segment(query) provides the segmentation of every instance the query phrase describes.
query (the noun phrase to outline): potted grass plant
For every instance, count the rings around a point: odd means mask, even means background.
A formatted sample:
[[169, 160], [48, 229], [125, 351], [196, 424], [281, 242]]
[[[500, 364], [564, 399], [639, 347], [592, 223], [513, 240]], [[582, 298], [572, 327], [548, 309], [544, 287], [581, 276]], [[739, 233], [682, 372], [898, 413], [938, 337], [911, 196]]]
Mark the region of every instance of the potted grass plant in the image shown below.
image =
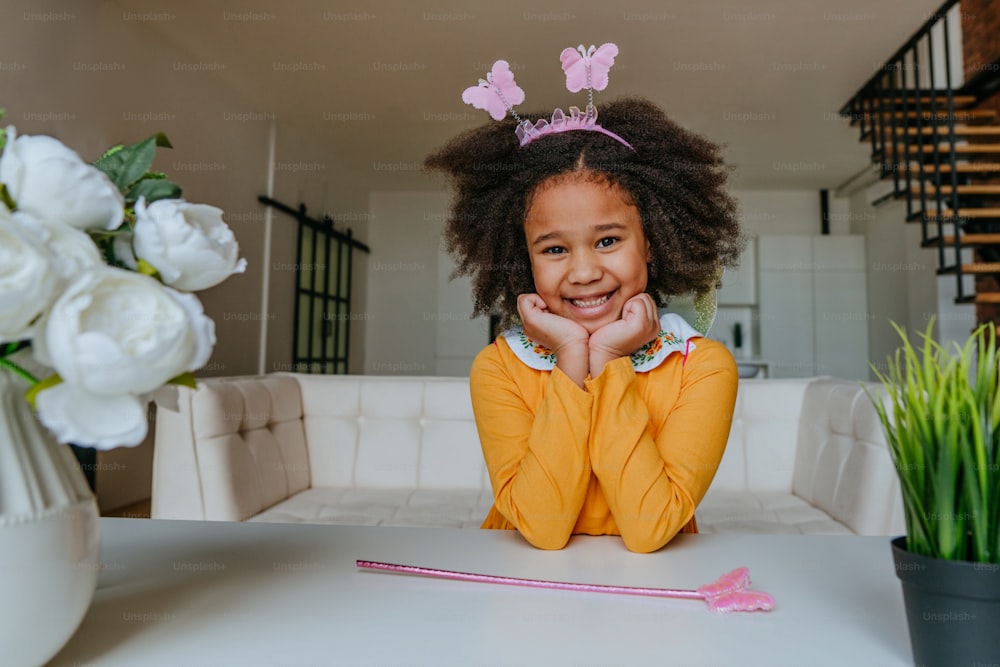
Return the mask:
[[901, 581], [914, 659], [916, 665], [986, 665], [1000, 663], [1000, 358], [993, 324], [977, 327], [964, 344], [946, 348], [932, 339], [933, 319], [915, 347], [902, 328], [893, 323], [904, 344], [889, 358], [884, 372], [874, 369], [885, 390], [878, 395], [869, 394], [882, 424], [900, 482], [907, 534], [892, 541], [896, 572]]

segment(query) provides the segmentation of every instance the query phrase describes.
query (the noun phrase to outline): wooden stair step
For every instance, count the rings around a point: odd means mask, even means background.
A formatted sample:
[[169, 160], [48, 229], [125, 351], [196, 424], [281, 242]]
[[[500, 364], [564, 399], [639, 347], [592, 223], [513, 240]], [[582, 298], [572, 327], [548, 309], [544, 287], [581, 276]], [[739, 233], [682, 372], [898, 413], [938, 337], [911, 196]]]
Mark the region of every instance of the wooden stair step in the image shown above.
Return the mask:
[[[1000, 126], [990, 125], [956, 125], [952, 128], [955, 135], [970, 136], [1000, 136]], [[897, 127], [893, 128], [895, 134], [899, 135], [904, 134], [912, 135], [923, 134], [934, 134], [936, 128], [938, 135], [948, 135], [949, 129], [938, 126], [930, 126], [921, 128], [909, 127]], [[874, 133], [879, 134], [877, 127]]]
[[[956, 144], [955, 149], [955, 153], [977, 153], [981, 154], [990, 153], [1000, 153], [1000, 143], [995, 144]], [[950, 143], [938, 143], [937, 145], [929, 144], [921, 146], [911, 144], [907, 146], [900, 146], [896, 149], [898, 153], [903, 153], [904, 149], [912, 153], [920, 152], [929, 153], [933, 153], [936, 149], [940, 152], [949, 152], [951, 148]], [[885, 151], [887, 155], [891, 155], [892, 151], [892, 144], [886, 144]]]
[[[988, 109], [969, 109], [965, 110], [958, 110], [951, 114], [943, 111], [933, 115], [928, 111], [923, 111], [919, 114], [923, 120], [935, 120], [943, 122], [949, 122], [979, 119], [994, 119], [998, 113], [994, 110]], [[864, 112], [851, 119], [851, 125], [859, 124], [862, 117], [869, 122], [880, 117], [887, 119], [891, 117], [895, 119], [904, 119], [904, 112]], [[914, 111], [905, 112], [905, 118], [916, 118], [918, 114]]]
[[996, 304], [1000, 303], [1000, 293], [994, 292], [978, 292], [973, 299], [974, 303], [991, 304]]
[[[1000, 184], [966, 184], [957, 186], [957, 193], [960, 195], [1000, 195]], [[935, 186], [926, 184], [924, 193], [929, 196], [934, 196], [936, 192]], [[942, 185], [940, 190], [943, 195], [952, 195], [952, 185]], [[921, 185], [915, 185], [910, 188], [913, 195], [921, 195]]]
[[1000, 262], [974, 262], [976, 263], [963, 264], [962, 269], [963, 273], [970, 274], [1000, 274]]
[[[892, 97], [884, 97], [880, 98], [883, 103], [896, 103], [901, 104], [905, 101], [911, 105], [916, 103], [917, 98], [912, 96], [897, 95]], [[952, 100], [954, 105], [964, 105], [976, 103], [976, 97], [971, 95], [953, 95]], [[919, 99], [922, 104], [930, 104], [932, 96], [936, 103], [947, 104], [947, 95], [943, 94], [931, 95], [922, 95]]]
[[[952, 210], [946, 210], [939, 216], [945, 219], [958, 218], [962, 219], [983, 218], [996, 218], [1000, 217], [1000, 208], [959, 208], [957, 212]], [[932, 217], [938, 217], [938, 209], [926, 209], [926, 215]]]
[[[985, 173], [1000, 172], [1000, 163], [994, 162], [980, 162], [978, 163], [966, 163], [956, 165], [956, 173]], [[899, 171], [914, 171], [933, 172], [936, 168], [943, 172], [951, 172], [951, 164], [932, 165], [911, 165], [899, 164]]]
[[[961, 236], [961, 241], [964, 246], [1000, 245], [1000, 233], [970, 233]], [[952, 247], [954, 244], [954, 236], [950, 235], [945, 235], [943, 239], [945, 247]], [[930, 239], [922, 244], [923, 247], [938, 247], [936, 239]]]

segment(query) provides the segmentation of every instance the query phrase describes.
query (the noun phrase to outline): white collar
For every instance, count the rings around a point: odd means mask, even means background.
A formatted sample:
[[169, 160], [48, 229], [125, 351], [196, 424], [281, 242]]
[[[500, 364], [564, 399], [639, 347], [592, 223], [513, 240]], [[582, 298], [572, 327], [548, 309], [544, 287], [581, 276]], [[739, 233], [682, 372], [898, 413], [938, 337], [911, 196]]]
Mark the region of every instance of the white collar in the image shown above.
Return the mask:
[[[655, 338], [638, 349], [630, 355], [633, 368], [636, 372], [647, 372], [658, 366], [675, 351], [685, 356], [696, 347], [691, 339], [704, 337], [677, 313], [665, 313], [660, 318], [661, 330]], [[504, 331], [502, 335], [513, 352], [521, 361], [531, 368], [538, 370], [552, 370], [556, 364], [556, 355], [549, 349], [533, 341], [524, 334], [522, 327], [513, 327]]]

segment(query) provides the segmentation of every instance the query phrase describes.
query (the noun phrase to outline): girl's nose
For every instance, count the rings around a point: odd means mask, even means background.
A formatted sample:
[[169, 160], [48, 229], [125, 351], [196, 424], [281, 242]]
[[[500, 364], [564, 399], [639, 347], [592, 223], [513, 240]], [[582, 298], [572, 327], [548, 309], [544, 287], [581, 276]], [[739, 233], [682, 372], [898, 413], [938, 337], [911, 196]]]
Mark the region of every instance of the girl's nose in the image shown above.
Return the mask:
[[570, 269], [569, 279], [571, 283], [586, 284], [597, 281], [602, 277], [603, 271], [600, 262], [600, 258], [596, 257], [593, 253], [575, 253]]

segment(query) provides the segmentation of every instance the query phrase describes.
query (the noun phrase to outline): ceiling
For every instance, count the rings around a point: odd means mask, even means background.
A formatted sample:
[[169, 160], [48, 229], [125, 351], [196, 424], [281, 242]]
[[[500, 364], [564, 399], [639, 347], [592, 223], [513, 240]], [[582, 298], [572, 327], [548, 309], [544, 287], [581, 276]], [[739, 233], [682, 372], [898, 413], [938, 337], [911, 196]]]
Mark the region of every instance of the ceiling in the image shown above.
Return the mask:
[[[374, 189], [425, 189], [439, 186], [417, 167], [426, 154], [458, 132], [488, 120], [487, 114], [462, 104], [461, 90], [476, 83], [498, 57], [507, 59], [527, 97], [524, 109], [583, 106], [586, 97], [566, 91], [558, 57], [563, 47], [612, 41], [621, 48], [607, 88], [597, 99], [632, 93], [651, 98], [682, 124], [725, 145], [726, 160], [734, 166], [733, 187], [740, 189], [834, 189], [866, 165], [866, 152], [853, 129], [835, 112], [940, 5], [943, 0], [830, 0], [822, 3], [787, 0], [724, 1], [656, 0], [562, 3], [547, 0], [510, 0], [486, 3], [314, 0], [273, 1], [221, 0], [176, 0], [167, 5], [174, 19], [142, 23], [172, 42], [195, 62], [225, 64], [224, 79], [258, 108], [359, 172], [370, 172]], [[164, 12], [163, 0], [117, 0], [129, 12]]]

